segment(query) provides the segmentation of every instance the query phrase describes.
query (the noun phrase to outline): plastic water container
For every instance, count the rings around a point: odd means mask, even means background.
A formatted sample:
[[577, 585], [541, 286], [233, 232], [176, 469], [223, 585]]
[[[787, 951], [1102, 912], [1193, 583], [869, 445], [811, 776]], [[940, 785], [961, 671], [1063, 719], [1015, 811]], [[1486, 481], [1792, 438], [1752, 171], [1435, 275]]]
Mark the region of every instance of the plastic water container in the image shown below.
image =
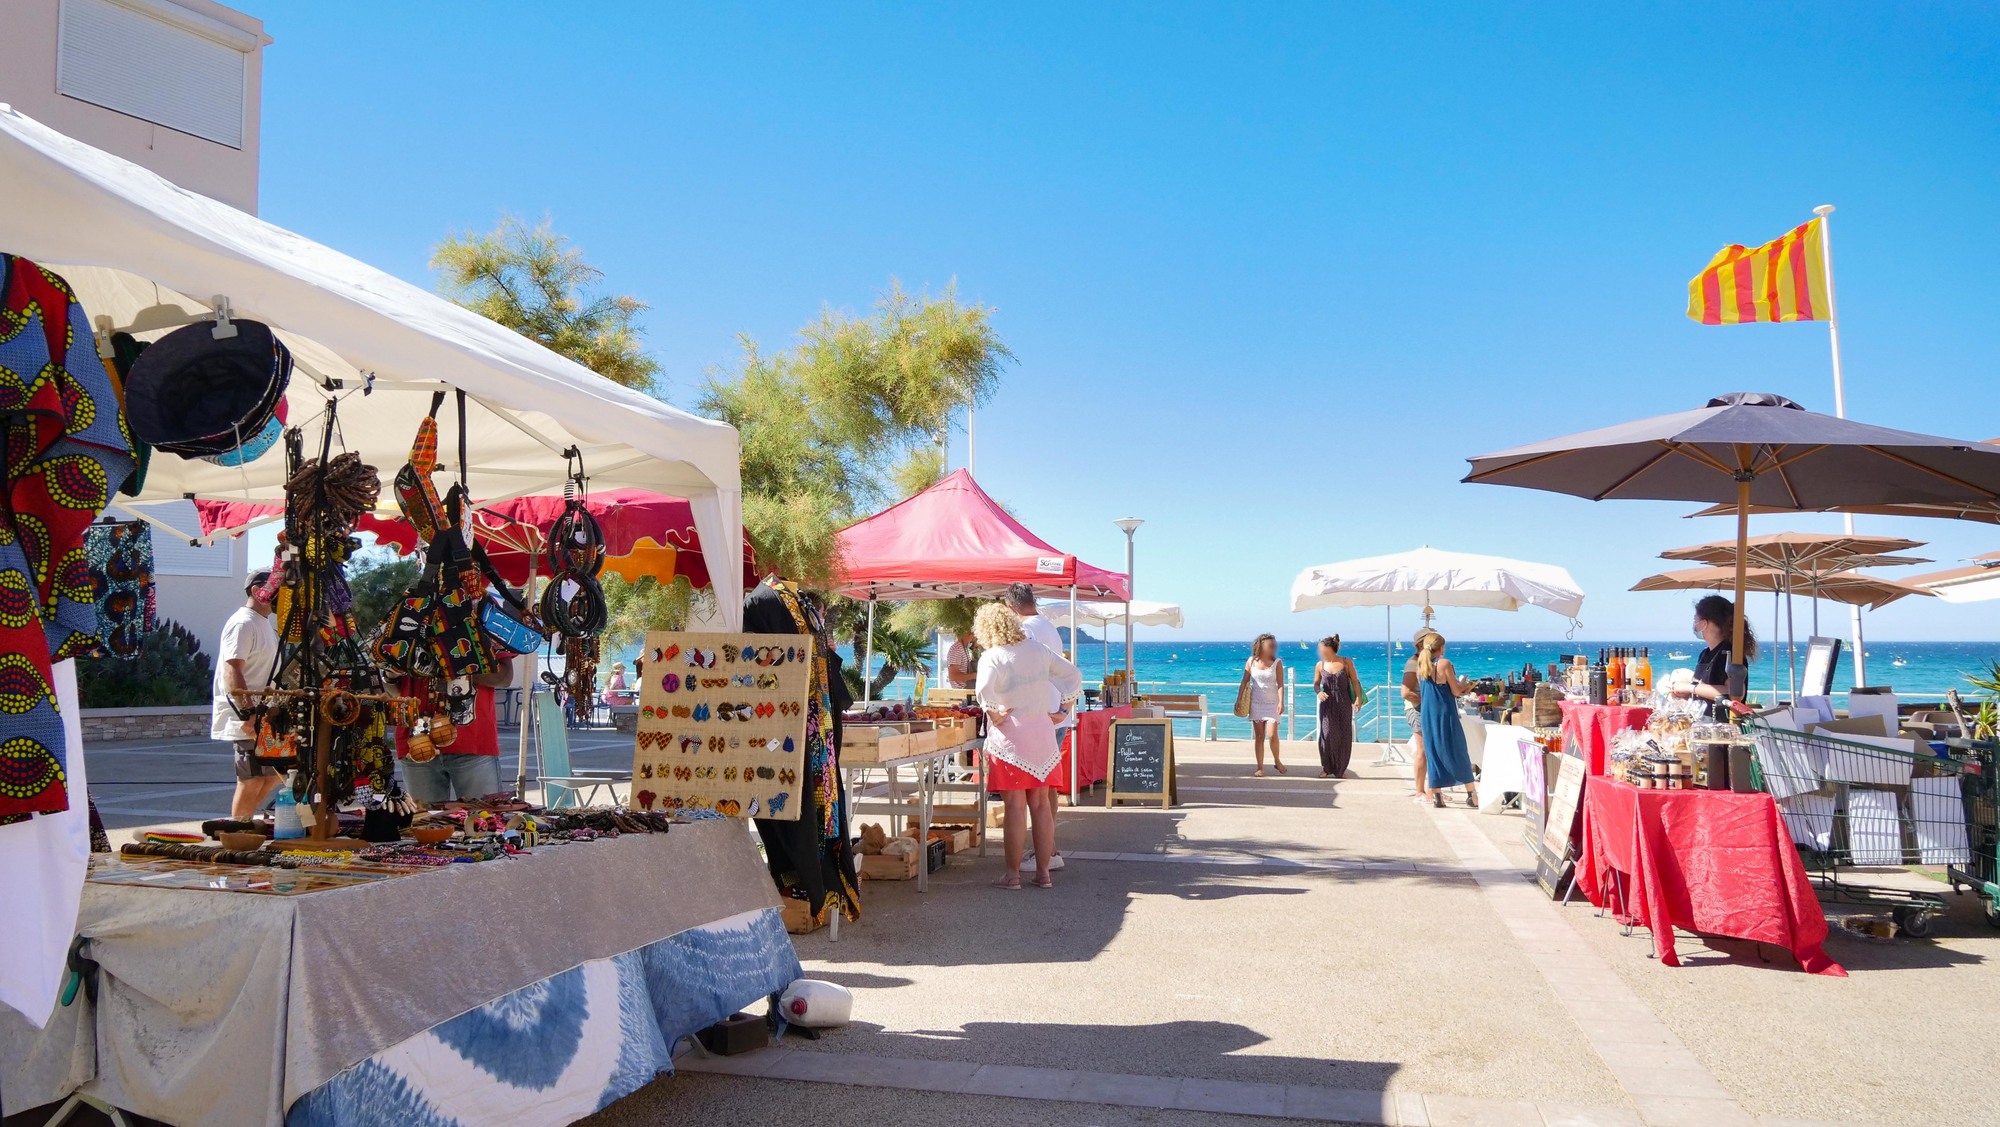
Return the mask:
[[279, 789], [274, 809], [274, 837], [279, 840], [303, 838], [305, 834], [294, 793], [293, 779], [289, 774]]

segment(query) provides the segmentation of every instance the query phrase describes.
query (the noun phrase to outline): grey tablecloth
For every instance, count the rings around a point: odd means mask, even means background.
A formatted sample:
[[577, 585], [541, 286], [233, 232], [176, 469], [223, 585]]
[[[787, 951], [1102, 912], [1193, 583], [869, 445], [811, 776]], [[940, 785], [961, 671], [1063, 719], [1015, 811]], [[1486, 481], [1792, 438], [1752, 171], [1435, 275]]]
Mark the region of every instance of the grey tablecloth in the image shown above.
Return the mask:
[[0, 1010], [0, 1087], [7, 1114], [60, 1098], [79, 1087], [118, 1106], [186, 1127], [280, 1125], [290, 1103], [341, 1071], [440, 1022], [589, 960], [609, 957], [741, 912], [780, 905], [767, 871], [740, 822], [720, 821], [675, 827], [671, 833], [549, 848], [500, 862], [456, 866], [366, 886], [293, 898], [101, 885], [87, 885], [78, 923], [102, 969], [97, 1012], [89, 1015], [81, 998], [38, 1032], [10, 1012]]

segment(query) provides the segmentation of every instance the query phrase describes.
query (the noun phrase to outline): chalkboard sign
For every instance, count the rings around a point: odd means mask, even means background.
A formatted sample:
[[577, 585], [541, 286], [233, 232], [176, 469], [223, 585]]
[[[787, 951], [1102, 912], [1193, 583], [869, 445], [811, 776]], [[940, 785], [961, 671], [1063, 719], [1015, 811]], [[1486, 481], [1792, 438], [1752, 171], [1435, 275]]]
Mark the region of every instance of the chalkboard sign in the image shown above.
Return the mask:
[[1109, 783], [1106, 794], [1106, 806], [1122, 801], [1158, 802], [1162, 807], [1171, 806], [1177, 798], [1173, 750], [1173, 727], [1170, 719], [1119, 719], [1111, 723]]

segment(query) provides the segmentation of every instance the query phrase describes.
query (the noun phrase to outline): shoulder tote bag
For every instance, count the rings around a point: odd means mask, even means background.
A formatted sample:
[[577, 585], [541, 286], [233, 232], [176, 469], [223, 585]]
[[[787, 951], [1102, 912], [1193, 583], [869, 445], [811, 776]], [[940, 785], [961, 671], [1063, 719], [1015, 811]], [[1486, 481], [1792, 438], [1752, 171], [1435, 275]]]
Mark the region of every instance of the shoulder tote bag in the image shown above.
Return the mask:
[[1246, 718], [1250, 715], [1251, 695], [1252, 689], [1250, 667], [1246, 661], [1233, 709], [1233, 715], [1240, 718]]

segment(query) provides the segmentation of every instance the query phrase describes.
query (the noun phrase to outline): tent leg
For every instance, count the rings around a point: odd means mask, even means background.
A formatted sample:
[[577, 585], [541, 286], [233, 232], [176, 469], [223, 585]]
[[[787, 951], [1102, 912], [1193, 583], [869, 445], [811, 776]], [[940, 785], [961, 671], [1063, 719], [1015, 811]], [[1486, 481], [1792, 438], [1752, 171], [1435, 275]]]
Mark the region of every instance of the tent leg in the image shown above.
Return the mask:
[[[530, 716], [535, 679], [534, 668], [534, 655], [523, 655], [521, 660], [526, 662], [525, 677], [521, 676], [523, 669], [517, 661], [516, 677], [522, 684], [521, 715], [518, 719], [519, 726], [519, 752], [515, 793], [518, 798], [525, 798], [531, 721]], [[536, 554], [530, 553], [527, 583], [523, 591], [528, 606], [535, 607]]]
[[876, 601], [872, 593], [868, 602], [864, 643], [864, 654], [861, 669], [861, 677], [864, 690], [863, 703], [869, 703], [872, 699], [872, 639], [875, 622]]

